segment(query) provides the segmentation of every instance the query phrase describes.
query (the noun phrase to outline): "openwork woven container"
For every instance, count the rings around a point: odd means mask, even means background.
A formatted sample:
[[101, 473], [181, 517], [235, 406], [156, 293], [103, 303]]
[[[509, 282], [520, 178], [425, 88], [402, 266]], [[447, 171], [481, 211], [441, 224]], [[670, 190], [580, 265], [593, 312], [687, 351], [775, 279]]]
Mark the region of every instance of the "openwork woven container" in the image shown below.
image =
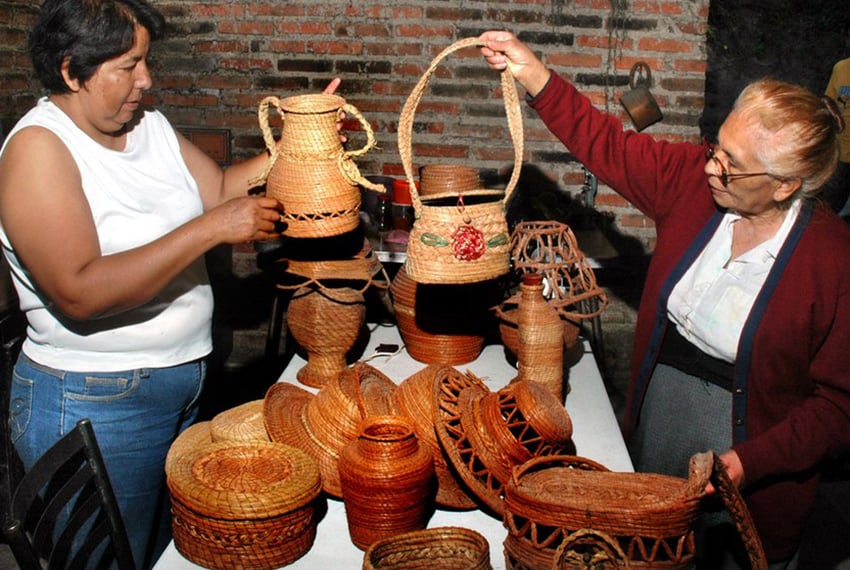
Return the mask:
[[416, 219], [411, 230], [405, 267], [410, 278], [420, 283], [469, 283], [494, 279], [509, 272], [509, 232], [505, 215], [507, 205], [519, 179], [523, 152], [523, 131], [521, 110], [513, 78], [506, 69], [501, 75], [502, 92], [515, 154], [514, 169], [504, 191], [479, 189], [458, 193], [453, 191], [429, 195], [426, 200], [415, 190], [412, 157], [412, 137], [415, 112], [432, 75], [446, 57], [462, 49], [482, 45], [477, 38], [468, 38], [453, 44], [437, 55], [406, 101], [399, 119], [398, 143], [401, 160], [406, 175], [411, 184], [411, 195]]
[[358, 436], [360, 423], [367, 416], [396, 413], [392, 395], [397, 386], [377, 369], [364, 363], [356, 363], [353, 367], [340, 373], [335, 380], [324, 387], [315, 395], [290, 383], [280, 382], [271, 386], [264, 397], [264, 415], [265, 425], [271, 439], [294, 446], [306, 452], [317, 461], [322, 477], [322, 485], [325, 492], [337, 498], [342, 496], [338, 470], [339, 455], [344, 446]]
[[[266, 96], [260, 103], [258, 109], [259, 120], [266, 146], [271, 154], [266, 173], [251, 183], [258, 184], [266, 181], [266, 194], [277, 199], [284, 205], [281, 219], [288, 224], [283, 234], [292, 237], [321, 237], [337, 235], [353, 230], [359, 225], [360, 186], [381, 192], [386, 191], [383, 186], [376, 185], [361, 176], [352, 159], [367, 153], [376, 142], [370, 125], [356, 108], [336, 94], [307, 94], [280, 99]], [[359, 150], [345, 151], [340, 141], [337, 126], [343, 115], [357, 119], [367, 136], [367, 143]], [[283, 128], [279, 142], [275, 142], [269, 120], [269, 109], [275, 107], [283, 119]]]
[[174, 541], [178, 551], [194, 563], [211, 569], [236, 568], [272, 569], [292, 563], [306, 553], [314, 543], [316, 528], [316, 501], [321, 489], [318, 468], [314, 460], [302, 451], [287, 445], [269, 442], [220, 442], [207, 445], [174, 458], [166, 474], [172, 503]]
[[362, 570], [492, 570], [488, 542], [481, 534], [470, 529], [458, 527], [436, 527], [433, 528], [405, 533], [375, 542], [365, 553]]
[[490, 511], [502, 516], [504, 487], [510, 478], [512, 468], [534, 457], [563, 454], [573, 450], [571, 419], [562, 404], [544, 388], [537, 384], [526, 382], [512, 383], [495, 392], [491, 392], [475, 378], [468, 374], [464, 377], [449, 376], [441, 378], [434, 386], [435, 425], [437, 436], [453, 467], [464, 483]]
[[366, 309], [364, 295], [353, 288], [343, 287], [332, 289], [313, 286], [303, 286], [293, 294], [286, 315], [287, 324], [293, 337], [307, 352], [307, 364], [297, 372], [297, 380], [308, 386], [319, 388], [332, 381], [347, 366], [346, 355], [358, 338], [365, 319]]
[[212, 440], [216, 442], [223, 441], [270, 441], [264, 425], [263, 410], [263, 399], [245, 403], [219, 413], [210, 421], [210, 433]]
[[[615, 473], [590, 460], [573, 456], [537, 457], [516, 468], [505, 490], [504, 522], [508, 532], [504, 545], [510, 569], [551, 570], [559, 560], [563, 563], [574, 557], [608, 557], [609, 567], [618, 565], [645, 568], [683, 568], [692, 566], [694, 554], [694, 522], [707, 484], [716, 468], [714, 454], [709, 452], [692, 457], [688, 479], [645, 473]], [[760, 568], [764, 557], [750, 520], [746, 522], [739, 518], [739, 528], [745, 538], [755, 568]], [[736, 490], [720, 487], [723, 492], [731, 491], [740, 498]], [[576, 540], [575, 533], [583, 533], [582, 540]]]
[[449, 366], [431, 364], [402, 381], [394, 393], [394, 397], [398, 413], [407, 417], [413, 422], [414, 429], [422, 445], [430, 449], [433, 455], [438, 487], [435, 501], [440, 505], [456, 509], [472, 509], [477, 507], [477, 503], [464, 488], [459, 478], [456, 474], [436, 436], [434, 408], [432, 402], [435, 383], [441, 382], [441, 378], [448, 376], [461, 376], [460, 372]]
[[[306, 260], [286, 259], [286, 273], [298, 277], [298, 282], [294, 285], [278, 283], [277, 287], [284, 290], [298, 289], [304, 286], [314, 286], [318, 288], [337, 288], [340, 281], [351, 282], [351, 287], [361, 293], [365, 292], [371, 285], [381, 289], [389, 288], [390, 280], [385, 269], [375, 254], [368, 240], [364, 239], [362, 248], [355, 256], [349, 259], [335, 260]], [[355, 288], [355, 284], [361, 288]]]
[[490, 295], [486, 289], [490, 283], [479, 283], [451, 285], [417, 283], [408, 276], [404, 267], [398, 270], [390, 289], [393, 301], [393, 308], [399, 332], [411, 357], [421, 362], [455, 365], [471, 362], [478, 357], [484, 347], [486, 329], [489, 318], [487, 307], [492, 305], [485, 302]]
[[433, 511], [436, 483], [432, 454], [428, 448], [421, 446], [409, 419], [396, 415], [368, 417], [364, 419], [358, 437], [344, 447], [340, 457], [339, 469], [349, 533], [353, 543], [364, 551], [378, 540], [406, 532], [424, 529]]

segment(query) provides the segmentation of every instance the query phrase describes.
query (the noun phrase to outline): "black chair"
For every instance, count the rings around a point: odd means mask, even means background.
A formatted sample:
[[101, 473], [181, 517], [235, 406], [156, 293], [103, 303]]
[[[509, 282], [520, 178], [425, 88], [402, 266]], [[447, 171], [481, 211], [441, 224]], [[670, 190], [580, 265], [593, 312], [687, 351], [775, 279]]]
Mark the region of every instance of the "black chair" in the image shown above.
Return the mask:
[[91, 423], [85, 418], [44, 454], [25, 475], [13, 491], [10, 507], [10, 518], [4, 525], [3, 534], [21, 568], [75, 569], [89, 567], [108, 568], [114, 561], [120, 570], [136, 570], [126, 530], [109, 481]]

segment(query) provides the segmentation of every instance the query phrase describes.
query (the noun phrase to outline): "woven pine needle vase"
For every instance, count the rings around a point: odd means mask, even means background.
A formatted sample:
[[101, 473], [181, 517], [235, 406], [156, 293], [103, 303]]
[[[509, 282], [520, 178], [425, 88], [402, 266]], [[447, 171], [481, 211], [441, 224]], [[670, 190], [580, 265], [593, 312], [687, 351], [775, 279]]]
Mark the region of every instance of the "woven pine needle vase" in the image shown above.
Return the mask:
[[508, 118], [509, 131], [514, 147], [514, 168], [505, 190], [476, 189], [459, 193], [455, 190], [423, 196], [416, 190], [414, 169], [412, 159], [412, 137], [415, 112], [432, 75], [446, 57], [462, 49], [482, 45], [478, 38], [468, 38], [457, 42], [445, 49], [435, 58], [406, 101], [399, 120], [398, 133], [398, 145], [402, 164], [410, 186], [415, 220], [410, 234], [405, 269], [409, 277], [419, 283], [461, 284], [479, 282], [500, 277], [509, 271], [509, 231], [505, 215], [507, 204], [519, 180], [523, 151], [523, 135], [522, 116], [514, 80], [507, 69], [501, 75], [502, 94]]

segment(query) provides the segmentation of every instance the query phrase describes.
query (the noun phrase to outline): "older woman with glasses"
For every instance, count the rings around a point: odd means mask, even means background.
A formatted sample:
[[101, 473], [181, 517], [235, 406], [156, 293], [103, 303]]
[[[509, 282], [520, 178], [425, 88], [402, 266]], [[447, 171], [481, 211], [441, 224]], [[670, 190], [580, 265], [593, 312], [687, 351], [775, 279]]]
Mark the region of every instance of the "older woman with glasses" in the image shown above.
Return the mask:
[[[482, 34], [482, 53], [494, 70], [509, 69], [528, 93], [530, 103], [548, 127], [581, 162], [656, 223], [657, 238], [639, 309], [624, 428], [637, 470], [686, 476], [689, 456], [705, 449], [715, 449], [747, 500], [770, 562], [778, 568], [794, 567], [802, 526], [813, 502], [819, 478], [817, 466], [826, 457], [850, 443], [850, 232], [843, 222], [814, 196], [835, 168], [838, 155], [837, 134], [844, 127], [834, 105], [795, 85], [766, 78], [747, 86], [719, 131], [716, 145], [675, 144], [623, 129], [619, 119], [602, 113], [508, 32], [493, 31]], [[719, 551], [701, 534], [697, 551], [704, 568], [714, 565], [701, 555]]]

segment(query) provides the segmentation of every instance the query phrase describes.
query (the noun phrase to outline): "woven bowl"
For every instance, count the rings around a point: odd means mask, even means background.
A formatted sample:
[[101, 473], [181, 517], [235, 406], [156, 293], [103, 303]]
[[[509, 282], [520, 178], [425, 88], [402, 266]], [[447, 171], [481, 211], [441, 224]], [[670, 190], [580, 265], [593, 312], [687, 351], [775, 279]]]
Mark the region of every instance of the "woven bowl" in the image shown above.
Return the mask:
[[402, 534], [376, 542], [366, 551], [363, 562], [363, 570], [430, 570], [434, 569], [447, 570], [492, 570], [488, 542], [483, 536], [472, 530], [459, 527], [437, 527]]

